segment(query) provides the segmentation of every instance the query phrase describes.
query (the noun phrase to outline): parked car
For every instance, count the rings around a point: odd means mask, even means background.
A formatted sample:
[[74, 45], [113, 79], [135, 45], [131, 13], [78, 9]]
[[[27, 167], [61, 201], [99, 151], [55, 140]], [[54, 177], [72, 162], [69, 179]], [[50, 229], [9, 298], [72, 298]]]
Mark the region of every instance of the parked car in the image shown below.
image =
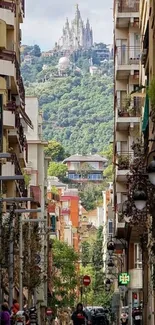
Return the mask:
[[87, 306], [85, 309], [86, 314], [87, 312], [88, 318], [91, 321], [92, 325], [109, 325], [109, 322], [107, 317], [106, 312], [104, 308], [100, 306]]

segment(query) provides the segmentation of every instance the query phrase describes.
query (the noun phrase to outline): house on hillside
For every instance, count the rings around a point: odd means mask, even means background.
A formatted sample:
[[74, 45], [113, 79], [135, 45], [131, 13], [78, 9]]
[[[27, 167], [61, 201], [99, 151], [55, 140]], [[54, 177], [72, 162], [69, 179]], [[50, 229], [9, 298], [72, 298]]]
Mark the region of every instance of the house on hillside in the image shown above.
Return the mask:
[[94, 182], [101, 182], [103, 179], [103, 172], [105, 168], [107, 165], [107, 159], [97, 154], [93, 155], [81, 155], [77, 154], [69, 157], [64, 160], [63, 163], [67, 165], [68, 169], [68, 171], [67, 175], [69, 179], [73, 181], [78, 183], [91, 181]]

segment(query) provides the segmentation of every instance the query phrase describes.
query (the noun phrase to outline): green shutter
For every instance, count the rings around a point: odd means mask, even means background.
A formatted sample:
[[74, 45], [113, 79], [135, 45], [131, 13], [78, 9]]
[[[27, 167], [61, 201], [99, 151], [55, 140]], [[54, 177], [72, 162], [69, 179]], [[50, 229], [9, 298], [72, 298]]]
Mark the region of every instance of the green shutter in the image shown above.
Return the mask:
[[144, 109], [144, 112], [142, 126], [142, 131], [144, 134], [146, 130], [149, 122], [149, 97], [147, 93], [146, 96]]
[[56, 230], [56, 219], [55, 215], [52, 215], [51, 220], [51, 226], [52, 232], [55, 232]]

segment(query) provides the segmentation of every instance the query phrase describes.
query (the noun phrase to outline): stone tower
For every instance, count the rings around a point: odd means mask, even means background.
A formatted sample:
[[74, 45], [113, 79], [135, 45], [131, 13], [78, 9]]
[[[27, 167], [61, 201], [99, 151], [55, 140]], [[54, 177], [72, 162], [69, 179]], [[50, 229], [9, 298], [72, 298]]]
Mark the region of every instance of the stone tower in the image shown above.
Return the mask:
[[81, 18], [81, 14], [78, 5], [76, 5], [76, 10], [74, 20], [73, 20], [70, 25], [68, 19], [66, 19], [66, 22], [64, 27], [63, 28], [63, 34], [59, 43], [60, 48], [63, 50], [76, 50], [81, 48], [82, 49], [86, 49], [90, 48], [93, 44], [93, 32], [88, 19], [87, 18], [86, 26]]

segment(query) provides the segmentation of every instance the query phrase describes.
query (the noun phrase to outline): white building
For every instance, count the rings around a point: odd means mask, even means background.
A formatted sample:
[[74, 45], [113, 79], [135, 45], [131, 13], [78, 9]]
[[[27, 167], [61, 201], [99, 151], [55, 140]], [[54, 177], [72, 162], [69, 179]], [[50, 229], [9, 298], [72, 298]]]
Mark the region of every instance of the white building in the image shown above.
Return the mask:
[[[35, 97], [26, 97], [26, 111], [30, 118], [34, 127], [33, 130], [24, 124], [25, 132], [27, 138], [28, 148], [28, 157], [27, 172], [30, 176], [29, 195], [34, 197], [34, 199], [38, 200], [40, 204], [41, 208], [41, 213], [38, 213], [38, 219], [47, 219], [46, 203], [47, 169], [48, 165], [48, 161], [45, 157], [44, 152], [44, 148], [48, 143], [43, 141], [42, 136], [42, 116], [40, 112], [39, 114], [38, 99]], [[42, 239], [42, 243], [41, 260], [39, 265], [42, 271], [42, 283], [36, 291], [36, 299], [37, 309], [42, 311], [47, 305], [47, 238], [45, 235], [45, 230], [44, 226], [47, 227], [47, 222], [39, 224], [44, 229]], [[41, 315], [38, 313], [39, 320]]]

